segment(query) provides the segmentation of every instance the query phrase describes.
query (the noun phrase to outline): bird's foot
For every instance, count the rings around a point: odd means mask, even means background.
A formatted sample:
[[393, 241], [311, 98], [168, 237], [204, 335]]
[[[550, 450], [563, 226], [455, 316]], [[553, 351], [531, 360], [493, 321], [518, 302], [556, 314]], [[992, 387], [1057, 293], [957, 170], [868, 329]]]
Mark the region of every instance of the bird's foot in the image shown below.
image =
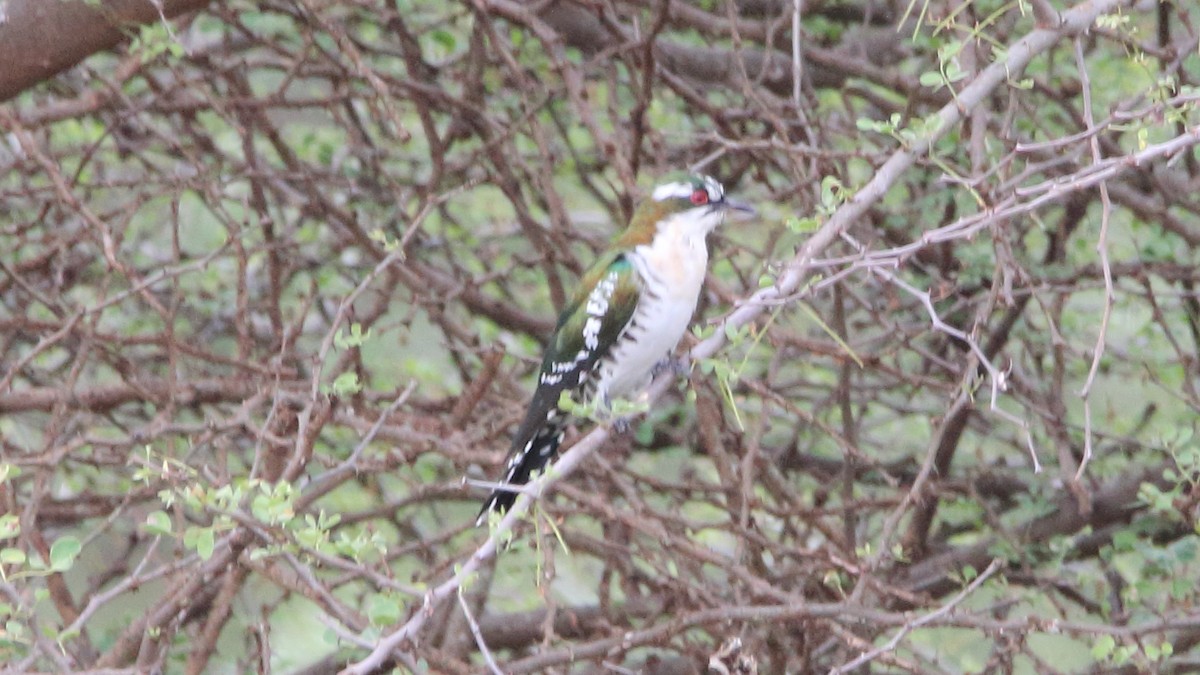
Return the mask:
[[624, 435], [628, 433], [631, 427], [631, 418], [626, 415], [615, 414], [613, 401], [606, 391], [601, 396], [599, 402], [599, 408], [602, 412], [602, 422], [606, 424], [616, 435]]
[[665, 373], [670, 373], [676, 377], [687, 377], [690, 373], [690, 364], [683, 359], [672, 356], [668, 356], [658, 362], [652, 369], [652, 377], [655, 378]]

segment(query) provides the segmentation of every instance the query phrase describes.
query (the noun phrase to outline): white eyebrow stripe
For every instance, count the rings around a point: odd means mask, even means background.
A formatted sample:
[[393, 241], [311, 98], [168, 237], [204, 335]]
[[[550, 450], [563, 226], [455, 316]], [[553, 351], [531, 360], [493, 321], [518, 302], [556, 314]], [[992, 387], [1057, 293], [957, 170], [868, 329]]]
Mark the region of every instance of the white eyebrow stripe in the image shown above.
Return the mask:
[[672, 198], [677, 198], [690, 197], [693, 191], [693, 187], [690, 183], [682, 182], [675, 182], [660, 185], [656, 187], [652, 194], [652, 198], [656, 201], [661, 201]]

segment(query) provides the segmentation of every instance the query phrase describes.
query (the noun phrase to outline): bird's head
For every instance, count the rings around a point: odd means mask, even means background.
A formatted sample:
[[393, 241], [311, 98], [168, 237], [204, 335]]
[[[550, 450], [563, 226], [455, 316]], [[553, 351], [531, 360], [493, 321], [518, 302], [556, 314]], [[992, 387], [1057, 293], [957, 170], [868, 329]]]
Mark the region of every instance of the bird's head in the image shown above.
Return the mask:
[[723, 186], [711, 176], [680, 174], [668, 177], [651, 192], [651, 198], [640, 205], [635, 212], [625, 236], [639, 243], [648, 243], [664, 227], [683, 228], [687, 235], [703, 237], [722, 222], [728, 212], [753, 215], [756, 211], [747, 204], [726, 197]]

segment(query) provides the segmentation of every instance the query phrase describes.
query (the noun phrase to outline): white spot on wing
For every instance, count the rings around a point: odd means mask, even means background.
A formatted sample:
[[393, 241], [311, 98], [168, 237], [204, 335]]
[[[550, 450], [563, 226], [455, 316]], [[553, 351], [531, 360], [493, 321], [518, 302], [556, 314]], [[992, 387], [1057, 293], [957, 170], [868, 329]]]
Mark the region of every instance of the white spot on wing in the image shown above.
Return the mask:
[[601, 320], [596, 317], [590, 317], [587, 321], [584, 327], [583, 333], [586, 347], [590, 350], [596, 350], [599, 345], [599, 333], [601, 329]]
[[604, 317], [608, 311], [611, 299], [618, 281], [618, 272], [612, 271], [603, 277], [589, 294], [585, 306], [585, 310], [589, 317], [585, 323], [582, 332], [584, 340], [585, 350], [581, 350], [577, 362], [586, 358], [587, 354], [596, 351], [599, 347], [599, 334], [601, 330]]
[[539, 384], [550, 386], [558, 385], [566, 375], [574, 371], [600, 347], [599, 339], [604, 317], [608, 310], [610, 301], [617, 284], [618, 272], [614, 271], [602, 277], [588, 296], [584, 308], [589, 318], [584, 324], [582, 331], [584, 346], [571, 361], [556, 361], [551, 363], [548, 370], [540, 374]]

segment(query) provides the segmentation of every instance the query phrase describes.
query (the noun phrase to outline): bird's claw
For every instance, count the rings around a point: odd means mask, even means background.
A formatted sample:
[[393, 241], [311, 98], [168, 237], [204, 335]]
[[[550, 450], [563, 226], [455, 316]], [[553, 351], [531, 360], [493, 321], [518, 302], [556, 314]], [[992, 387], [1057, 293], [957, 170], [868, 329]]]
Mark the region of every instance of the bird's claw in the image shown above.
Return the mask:
[[655, 378], [665, 373], [670, 373], [677, 377], [686, 377], [690, 372], [689, 364], [682, 359], [672, 356], [668, 356], [657, 363], [652, 369], [652, 377]]

